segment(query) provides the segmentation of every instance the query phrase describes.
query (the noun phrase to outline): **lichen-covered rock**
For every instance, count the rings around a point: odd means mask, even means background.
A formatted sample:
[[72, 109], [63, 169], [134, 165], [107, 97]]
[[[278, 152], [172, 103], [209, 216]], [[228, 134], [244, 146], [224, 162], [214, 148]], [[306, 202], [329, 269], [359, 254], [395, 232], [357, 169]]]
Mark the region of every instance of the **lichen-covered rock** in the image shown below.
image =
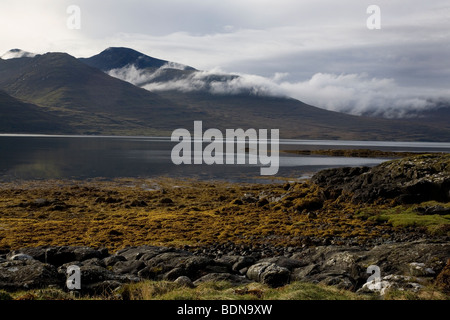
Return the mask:
[[180, 276], [174, 280], [174, 284], [175, 283], [183, 287], [192, 288], [196, 287], [195, 286], [191, 279], [185, 276]]
[[51, 285], [61, 285], [63, 279], [59, 275], [54, 266], [34, 260], [27, 259], [25, 260], [16, 260], [4, 262], [0, 264], [0, 288], [12, 291], [47, 287]]
[[262, 262], [254, 265], [250, 266], [247, 272], [247, 277], [251, 280], [266, 284], [272, 287], [280, 287], [287, 284], [290, 278], [290, 271], [286, 268], [278, 266], [274, 263], [268, 262]]
[[398, 203], [418, 203], [426, 201], [433, 200], [445, 202], [450, 201], [450, 154], [438, 155], [435, 154], [431, 155], [423, 155], [408, 157], [403, 159], [388, 161], [372, 168], [363, 167], [359, 168], [341, 168], [325, 170], [319, 172], [312, 177], [312, 182], [324, 188], [328, 197], [335, 198], [342, 194], [352, 195], [352, 201], [357, 203], [366, 202], [372, 202], [379, 199], [396, 199]]
[[215, 282], [224, 281], [229, 282], [232, 286], [237, 286], [250, 283], [250, 282], [245, 276], [241, 276], [227, 273], [210, 273], [194, 281], [194, 285], [196, 286], [202, 283], [209, 282]]

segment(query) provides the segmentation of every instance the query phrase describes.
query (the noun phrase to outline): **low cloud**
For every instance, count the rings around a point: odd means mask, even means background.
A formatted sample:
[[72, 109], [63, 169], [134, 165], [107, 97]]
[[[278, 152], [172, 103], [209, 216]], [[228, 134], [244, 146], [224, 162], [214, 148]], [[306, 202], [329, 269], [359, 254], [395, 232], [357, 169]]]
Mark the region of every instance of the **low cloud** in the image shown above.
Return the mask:
[[295, 98], [305, 103], [324, 109], [358, 115], [377, 116], [391, 118], [412, 117], [421, 111], [434, 108], [438, 101], [450, 101], [450, 94], [445, 91], [436, 89], [403, 87], [391, 78], [379, 78], [371, 77], [365, 73], [340, 74], [322, 73], [316, 73], [308, 80], [299, 82], [285, 81], [289, 74], [285, 73], [277, 73], [271, 78], [247, 74], [237, 74], [231, 75], [218, 69], [207, 71], [197, 71], [187, 74], [183, 74], [168, 81], [153, 81], [172, 65], [166, 65], [153, 72], [137, 69], [133, 66], [128, 66], [124, 68], [110, 71], [109, 74], [142, 87], [152, 92], [175, 90], [184, 92], [207, 91], [213, 94], [249, 94], [267, 96], [282, 96]]
[[373, 78], [364, 73], [360, 74], [339, 74], [317, 73], [306, 81], [294, 83], [290, 82], [281, 82], [276, 84], [283, 92], [306, 103], [329, 110], [358, 115], [380, 116], [390, 118], [398, 118], [412, 116], [423, 110], [433, 108], [438, 104], [434, 101], [441, 100], [450, 100], [450, 94], [443, 90], [441, 91], [424, 88], [402, 87], [393, 79], [387, 78]]

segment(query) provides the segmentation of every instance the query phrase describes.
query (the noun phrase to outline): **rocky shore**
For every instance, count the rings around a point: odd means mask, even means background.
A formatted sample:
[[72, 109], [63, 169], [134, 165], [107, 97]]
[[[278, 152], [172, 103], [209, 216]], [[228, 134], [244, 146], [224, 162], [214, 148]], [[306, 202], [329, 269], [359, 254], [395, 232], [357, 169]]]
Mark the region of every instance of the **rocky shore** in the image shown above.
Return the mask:
[[[10, 251], [0, 256], [0, 289], [11, 291], [50, 287], [66, 290], [67, 268], [74, 265], [79, 266], [81, 271], [81, 294], [108, 295], [118, 290], [122, 285], [149, 279], [173, 281], [181, 286], [194, 287], [203, 282], [212, 281], [227, 281], [236, 286], [257, 282], [276, 288], [295, 281], [318, 283], [335, 286], [341, 289], [362, 293], [376, 292], [382, 295], [389, 289], [407, 290], [416, 292], [425, 286], [434, 285], [445, 291], [450, 289], [450, 244], [421, 241], [416, 242], [384, 244], [370, 248], [337, 246], [322, 246], [307, 248], [291, 248], [291, 252], [285, 255], [261, 258], [261, 251], [250, 252], [246, 255], [232, 255], [224, 252], [213, 254], [204, 250], [179, 249], [168, 247], [147, 246], [129, 247], [110, 254], [107, 249], [97, 249], [86, 247], [48, 247], [26, 248]], [[380, 271], [378, 286], [367, 282], [370, 275], [367, 268], [372, 265], [378, 266]]]
[[296, 282], [322, 284], [361, 294], [374, 292], [383, 296], [390, 290], [417, 292], [430, 286], [448, 295], [450, 287], [450, 155], [420, 155], [386, 162], [373, 168], [340, 168], [321, 171], [312, 177], [311, 181], [269, 185], [243, 185], [189, 181], [137, 180], [72, 182], [66, 181], [29, 182], [18, 184], [4, 184], [0, 186], [0, 290], [11, 292], [41, 288], [55, 288], [66, 291], [67, 267], [79, 265], [81, 273], [81, 294], [96, 295], [119, 295], [123, 286], [148, 280], [162, 280], [193, 288], [207, 282], [228, 281], [235, 287], [257, 282], [275, 289]]

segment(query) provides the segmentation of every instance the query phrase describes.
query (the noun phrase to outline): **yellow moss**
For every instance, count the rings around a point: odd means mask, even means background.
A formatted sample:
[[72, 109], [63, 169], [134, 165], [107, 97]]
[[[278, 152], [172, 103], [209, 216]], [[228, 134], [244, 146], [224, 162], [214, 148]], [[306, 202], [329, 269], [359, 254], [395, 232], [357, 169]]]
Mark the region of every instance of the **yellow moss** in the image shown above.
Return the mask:
[[[322, 192], [317, 186], [306, 183], [293, 184], [290, 190], [286, 190], [280, 185], [233, 184], [224, 182], [180, 181], [169, 179], [148, 180], [130, 179], [120, 179], [113, 181], [53, 181], [3, 184], [0, 188], [0, 248], [13, 248], [42, 245], [74, 245], [103, 246], [115, 251], [126, 246], [147, 244], [162, 245], [193, 245], [228, 242], [253, 244], [264, 243], [275, 245], [299, 245], [297, 237], [326, 237], [330, 236], [367, 238], [380, 236], [383, 230], [388, 230], [391, 226], [383, 225], [376, 228], [377, 222], [368, 220], [362, 221], [356, 213], [362, 209], [350, 203], [340, 203], [331, 200], [323, 201]], [[256, 201], [244, 201], [249, 193], [257, 198], [261, 195], [269, 200], [283, 198], [260, 207]], [[45, 199], [50, 203], [42, 206], [35, 205], [36, 199]], [[312, 209], [316, 216], [306, 216]], [[54, 210], [55, 204], [59, 205], [61, 210]]]

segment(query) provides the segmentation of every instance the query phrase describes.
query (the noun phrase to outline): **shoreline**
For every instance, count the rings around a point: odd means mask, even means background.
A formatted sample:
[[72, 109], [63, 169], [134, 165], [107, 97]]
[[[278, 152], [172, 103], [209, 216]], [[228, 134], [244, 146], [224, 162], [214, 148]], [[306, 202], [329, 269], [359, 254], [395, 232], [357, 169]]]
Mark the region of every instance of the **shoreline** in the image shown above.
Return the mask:
[[[81, 264], [89, 270], [103, 274], [114, 267], [119, 274], [129, 274], [127, 279], [172, 280], [181, 276], [188, 276], [193, 282], [210, 274], [220, 274], [215, 278], [205, 278], [214, 281], [244, 279], [275, 287], [279, 285], [264, 281], [262, 275], [248, 275], [248, 268], [262, 263], [262, 270], [277, 270], [283, 273], [281, 287], [297, 281], [318, 282], [354, 292], [362, 289], [367, 275], [365, 268], [370, 264], [379, 263], [383, 270], [397, 270], [386, 275], [386, 281], [396, 288], [403, 288], [400, 283], [409, 283], [411, 288], [422, 286], [405, 279], [414, 275], [416, 266], [420, 266], [424, 283], [437, 286], [439, 275], [446, 270], [450, 241], [450, 200], [448, 196], [448, 175], [450, 171], [450, 155], [432, 155], [428, 154], [388, 161], [375, 167], [341, 168], [320, 171], [307, 181], [265, 184], [169, 179], [62, 180], [26, 181], [0, 184], [0, 268], [6, 268], [0, 277], [0, 284], [14, 281], [7, 275], [12, 263], [20, 269], [35, 264], [53, 274], [61, 265], [51, 267], [40, 264], [38, 251], [45, 247], [52, 252], [62, 252], [66, 263], [77, 260], [75, 256], [65, 253], [75, 250], [98, 252]], [[140, 258], [151, 252], [158, 252], [152, 259], [120, 258], [109, 266], [105, 259], [138, 249]], [[236, 258], [251, 264], [233, 270]], [[129, 282], [108, 273], [111, 281], [121, 279], [117, 288]], [[196, 261], [200, 264], [192, 269], [185, 264], [185, 259]], [[140, 276], [139, 272], [145, 268], [153, 270], [150, 275]], [[208, 269], [200, 262], [208, 260]], [[11, 259], [16, 254], [23, 258]], [[116, 253], [103, 256], [107, 251]]]

